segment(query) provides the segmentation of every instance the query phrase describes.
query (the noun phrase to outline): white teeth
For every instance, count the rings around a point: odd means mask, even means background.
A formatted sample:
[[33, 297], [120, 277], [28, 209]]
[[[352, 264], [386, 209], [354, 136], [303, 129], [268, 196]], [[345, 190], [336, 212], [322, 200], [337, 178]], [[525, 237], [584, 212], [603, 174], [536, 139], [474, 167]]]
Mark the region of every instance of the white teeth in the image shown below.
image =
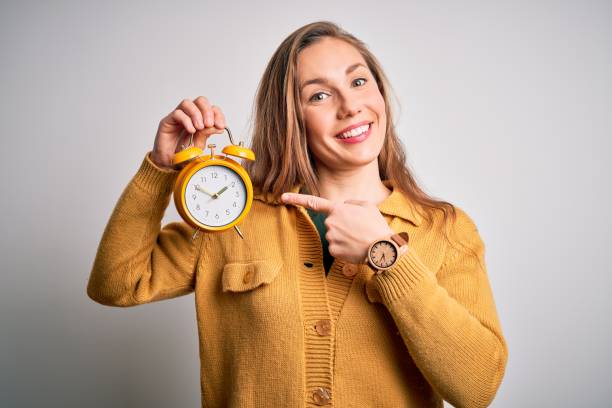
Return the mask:
[[336, 137], [343, 139], [353, 137], [360, 135], [368, 130], [370, 125], [368, 124], [369, 125], [364, 125], [362, 126], [343, 133]]

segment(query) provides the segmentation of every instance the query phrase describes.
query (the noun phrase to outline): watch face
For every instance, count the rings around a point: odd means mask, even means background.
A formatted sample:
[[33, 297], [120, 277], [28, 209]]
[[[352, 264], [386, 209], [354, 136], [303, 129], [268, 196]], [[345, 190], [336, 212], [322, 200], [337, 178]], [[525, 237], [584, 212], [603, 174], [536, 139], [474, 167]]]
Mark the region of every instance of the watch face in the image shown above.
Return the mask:
[[372, 260], [376, 266], [381, 268], [385, 268], [391, 265], [396, 261], [397, 257], [397, 251], [394, 245], [387, 241], [381, 241], [373, 245], [370, 254]]
[[241, 177], [234, 171], [226, 166], [216, 165], [211, 165], [202, 168], [193, 174], [189, 180], [185, 192], [185, 204], [192, 217], [202, 224], [217, 227], [229, 224], [239, 217], [246, 205], [247, 199], [246, 187]]

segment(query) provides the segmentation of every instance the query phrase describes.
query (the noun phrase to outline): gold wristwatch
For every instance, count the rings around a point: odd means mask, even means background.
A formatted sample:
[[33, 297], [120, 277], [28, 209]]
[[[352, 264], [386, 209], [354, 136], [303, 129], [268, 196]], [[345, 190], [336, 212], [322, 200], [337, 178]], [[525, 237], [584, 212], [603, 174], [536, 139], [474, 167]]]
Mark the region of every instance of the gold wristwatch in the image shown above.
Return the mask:
[[373, 242], [370, 246], [364, 263], [368, 264], [378, 274], [394, 266], [402, 255], [408, 250], [408, 245], [409, 237], [407, 232], [401, 232]]

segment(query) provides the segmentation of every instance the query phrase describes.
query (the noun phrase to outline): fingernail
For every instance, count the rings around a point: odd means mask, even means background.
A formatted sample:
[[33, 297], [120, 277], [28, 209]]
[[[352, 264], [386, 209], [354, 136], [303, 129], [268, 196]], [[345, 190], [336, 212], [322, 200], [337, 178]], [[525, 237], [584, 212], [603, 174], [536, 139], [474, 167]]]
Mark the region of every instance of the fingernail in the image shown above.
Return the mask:
[[281, 200], [286, 201], [289, 197], [290, 196], [286, 193], [283, 193], [281, 196]]

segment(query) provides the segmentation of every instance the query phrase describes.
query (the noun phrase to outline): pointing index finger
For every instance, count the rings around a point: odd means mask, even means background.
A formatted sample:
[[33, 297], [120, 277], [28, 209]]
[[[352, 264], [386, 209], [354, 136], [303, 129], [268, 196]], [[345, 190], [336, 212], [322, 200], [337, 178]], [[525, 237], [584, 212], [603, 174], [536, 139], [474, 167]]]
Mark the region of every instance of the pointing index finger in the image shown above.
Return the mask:
[[284, 193], [281, 197], [282, 201], [287, 204], [293, 204], [302, 206], [310, 209], [314, 211], [323, 213], [328, 214], [333, 210], [334, 206], [333, 202], [324, 198], [311, 195], [295, 193]]

